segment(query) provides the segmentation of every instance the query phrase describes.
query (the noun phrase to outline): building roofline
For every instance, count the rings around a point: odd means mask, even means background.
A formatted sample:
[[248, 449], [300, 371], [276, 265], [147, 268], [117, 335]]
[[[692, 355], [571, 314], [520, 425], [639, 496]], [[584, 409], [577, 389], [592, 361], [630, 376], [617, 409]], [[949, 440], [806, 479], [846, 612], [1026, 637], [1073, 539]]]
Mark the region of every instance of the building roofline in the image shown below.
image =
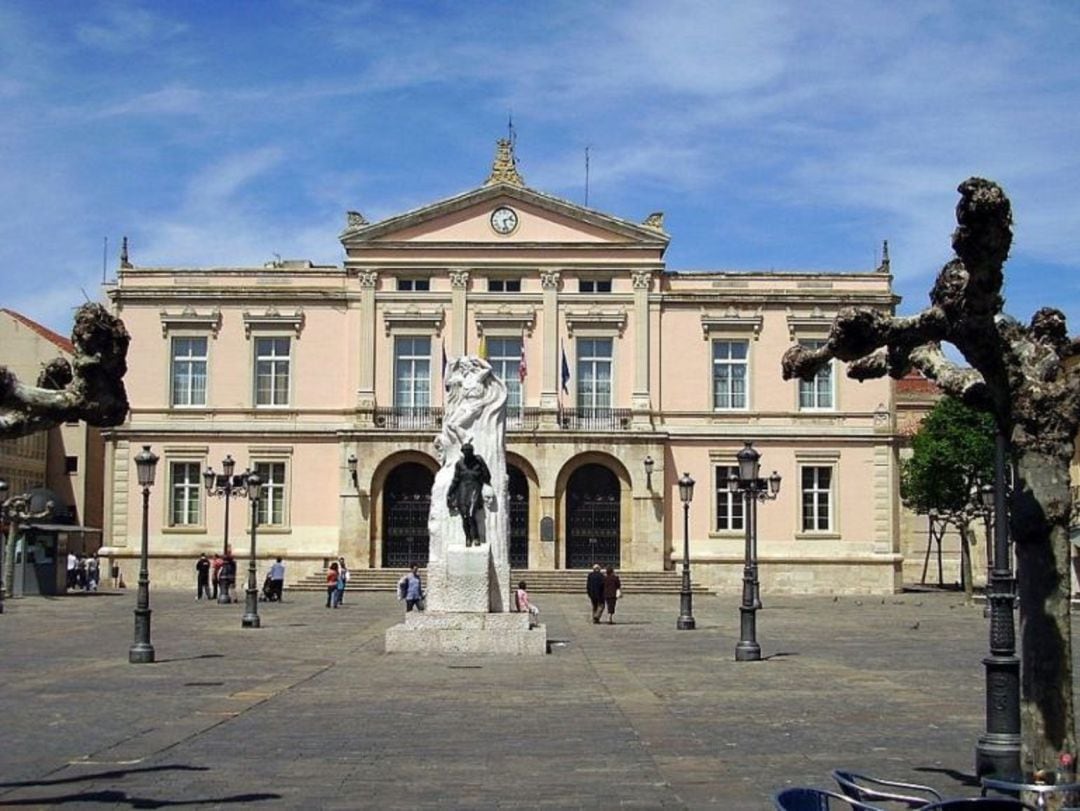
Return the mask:
[[64, 337], [52, 330], [22, 314], [8, 308], [0, 308], [0, 312], [6, 313], [63, 351], [74, 356], [75, 349], [70, 339]]

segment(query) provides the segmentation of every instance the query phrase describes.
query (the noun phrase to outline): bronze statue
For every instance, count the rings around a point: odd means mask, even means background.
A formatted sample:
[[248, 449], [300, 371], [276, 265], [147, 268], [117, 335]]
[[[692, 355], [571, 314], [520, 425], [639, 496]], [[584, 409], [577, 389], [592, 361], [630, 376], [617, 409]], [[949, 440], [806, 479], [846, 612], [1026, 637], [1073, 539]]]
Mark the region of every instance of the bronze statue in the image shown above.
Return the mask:
[[475, 454], [471, 443], [466, 442], [462, 447], [462, 457], [455, 463], [454, 475], [447, 493], [447, 502], [450, 513], [461, 515], [466, 542], [466, 547], [483, 544], [476, 515], [482, 504], [483, 486], [490, 484], [491, 478], [489, 470], [485, 462]]

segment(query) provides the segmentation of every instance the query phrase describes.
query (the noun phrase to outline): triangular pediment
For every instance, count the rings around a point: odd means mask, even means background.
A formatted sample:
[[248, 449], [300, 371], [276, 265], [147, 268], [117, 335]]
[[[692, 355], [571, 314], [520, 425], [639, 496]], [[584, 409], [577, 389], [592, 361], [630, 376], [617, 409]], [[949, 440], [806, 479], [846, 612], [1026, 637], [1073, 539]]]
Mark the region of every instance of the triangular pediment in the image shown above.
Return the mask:
[[[435, 246], [492, 244], [501, 246], [544, 245], [648, 245], [664, 250], [670, 238], [657, 226], [634, 223], [520, 186], [496, 183], [375, 223], [355, 222], [342, 233], [341, 240], [346, 249], [360, 246], [413, 244]], [[503, 207], [512, 209], [516, 222], [506, 233], [500, 233], [492, 224], [492, 213]]]

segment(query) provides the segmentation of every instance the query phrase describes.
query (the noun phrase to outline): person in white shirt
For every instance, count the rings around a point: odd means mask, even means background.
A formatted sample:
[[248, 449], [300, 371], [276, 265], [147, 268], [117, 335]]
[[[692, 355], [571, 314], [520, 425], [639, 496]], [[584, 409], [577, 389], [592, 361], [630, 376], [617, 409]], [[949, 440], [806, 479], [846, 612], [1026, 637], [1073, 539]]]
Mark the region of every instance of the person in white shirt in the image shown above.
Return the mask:
[[269, 596], [270, 600], [282, 601], [283, 597], [283, 587], [285, 576], [285, 568], [281, 557], [277, 557], [275, 563], [271, 565], [269, 572], [269, 577], [271, 584], [271, 592]]

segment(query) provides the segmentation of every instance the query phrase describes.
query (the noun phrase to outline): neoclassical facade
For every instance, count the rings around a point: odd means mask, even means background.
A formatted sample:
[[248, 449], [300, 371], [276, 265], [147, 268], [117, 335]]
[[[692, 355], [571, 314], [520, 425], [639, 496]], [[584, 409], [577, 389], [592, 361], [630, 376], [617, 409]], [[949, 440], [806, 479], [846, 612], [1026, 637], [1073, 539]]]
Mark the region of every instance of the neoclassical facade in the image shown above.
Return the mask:
[[[284, 260], [253, 268], [148, 268], [123, 262], [109, 298], [132, 335], [127, 386], [132, 406], [129, 422], [109, 434], [107, 544], [118, 559], [137, 556], [141, 514], [132, 458], [147, 443], [161, 458], [152, 500], [150, 542], [153, 577], [189, 582], [192, 557], [222, 548], [224, 505], [203, 490], [203, 473], [227, 455], [268, 482], [257, 529], [261, 556], [285, 555], [291, 578], [307, 574], [342, 554], [355, 568], [394, 568], [426, 560], [428, 498], [437, 463], [432, 440], [440, 428], [444, 358], [467, 354], [484, 355], [509, 386], [508, 459], [512, 565], [518, 569], [577, 569], [597, 561], [628, 570], [667, 570], [682, 559], [683, 513], [676, 481], [685, 471], [697, 481], [688, 517], [694, 580], [719, 588], [734, 587], [742, 575], [743, 505], [727, 492], [727, 476], [746, 440], [761, 452], [764, 475], [777, 471], [784, 478], [778, 499], [760, 506], [758, 534], [763, 588], [791, 592], [891, 592], [900, 585], [896, 446], [890, 381], [853, 382], [832, 367], [810, 383], [782, 381], [779, 360], [790, 343], [822, 340], [838, 307], [855, 304], [894, 310], [889, 264], [862, 272], [678, 272], [665, 267], [666, 234], [660, 213], [636, 224], [528, 188], [517, 171], [508, 142], [500, 142], [489, 179], [479, 188], [373, 224], [351, 211], [342, 235], [343, 265]], [[246, 550], [247, 505], [233, 500], [230, 531], [235, 549]]]

